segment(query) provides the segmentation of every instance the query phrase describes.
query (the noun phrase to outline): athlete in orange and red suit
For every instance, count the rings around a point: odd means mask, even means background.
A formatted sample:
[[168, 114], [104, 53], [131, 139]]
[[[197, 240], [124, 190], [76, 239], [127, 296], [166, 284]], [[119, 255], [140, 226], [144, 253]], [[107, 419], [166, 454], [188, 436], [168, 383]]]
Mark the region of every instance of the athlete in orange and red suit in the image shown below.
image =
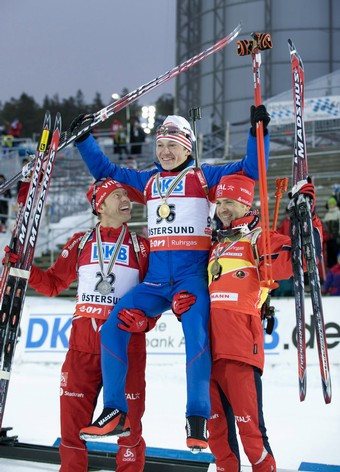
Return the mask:
[[[264, 276], [264, 265], [263, 261], [264, 249], [256, 212], [249, 212], [254, 194], [254, 181], [246, 176], [230, 175], [222, 178], [216, 190], [217, 215], [222, 222], [225, 229], [221, 231], [211, 250], [208, 269], [211, 306], [211, 319], [210, 323], [212, 356], [211, 397], [212, 406], [211, 417], [208, 423], [209, 437], [209, 446], [215, 457], [218, 472], [240, 472], [240, 459], [235, 427], [235, 419], [238, 428], [243, 447], [254, 472], [269, 472], [276, 471], [276, 465], [267, 437], [262, 408], [262, 385], [261, 378], [264, 367], [264, 330], [261, 319], [261, 307], [268, 294], [268, 289], [261, 286]], [[291, 277], [292, 273], [290, 237], [270, 232], [270, 249], [272, 261], [273, 277], [277, 281]], [[321, 223], [315, 214], [312, 221], [319, 255], [321, 252]], [[308, 182], [299, 191], [311, 196], [315, 204], [314, 185]]]

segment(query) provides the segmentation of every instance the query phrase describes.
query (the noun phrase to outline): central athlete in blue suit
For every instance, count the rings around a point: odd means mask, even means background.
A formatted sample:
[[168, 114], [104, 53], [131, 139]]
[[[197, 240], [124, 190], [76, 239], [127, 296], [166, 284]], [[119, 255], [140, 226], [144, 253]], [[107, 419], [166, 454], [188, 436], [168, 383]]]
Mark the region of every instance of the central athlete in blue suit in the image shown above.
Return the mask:
[[258, 165], [256, 143], [256, 122], [263, 121], [265, 130], [265, 149], [267, 162], [269, 153], [269, 137], [266, 128], [270, 118], [263, 104], [252, 112], [252, 127], [249, 133], [246, 156], [240, 161], [219, 166], [204, 165], [200, 168], [195, 168], [191, 149], [196, 138], [187, 120], [178, 116], [168, 116], [156, 132], [156, 151], [159, 162], [152, 171], [143, 171], [121, 168], [113, 163], [105, 156], [92, 136], [81, 137], [76, 145], [94, 178], [110, 177], [126, 185], [131, 199], [146, 204], [148, 212], [148, 237], [150, 244], [149, 268], [145, 279], [118, 302], [101, 331], [104, 411], [93, 424], [81, 430], [81, 438], [88, 439], [112, 435], [129, 435], [129, 428], [125, 395], [125, 382], [128, 365], [127, 360], [127, 348], [131, 333], [119, 328], [119, 311], [127, 308], [132, 318], [135, 309], [144, 312], [147, 317], [154, 317], [171, 308], [173, 301], [181, 291], [188, 291], [197, 298], [182, 318], [182, 327], [185, 338], [186, 352], [187, 399], [186, 414], [187, 446], [194, 452], [207, 447], [206, 426], [210, 413], [209, 383], [211, 367], [211, 361], [208, 334], [209, 310], [210, 305], [207, 284], [207, 265], [212, 233], [209, 195], [213, 193], [222, 176], [235, 173], [243, 174], [258, 180]]

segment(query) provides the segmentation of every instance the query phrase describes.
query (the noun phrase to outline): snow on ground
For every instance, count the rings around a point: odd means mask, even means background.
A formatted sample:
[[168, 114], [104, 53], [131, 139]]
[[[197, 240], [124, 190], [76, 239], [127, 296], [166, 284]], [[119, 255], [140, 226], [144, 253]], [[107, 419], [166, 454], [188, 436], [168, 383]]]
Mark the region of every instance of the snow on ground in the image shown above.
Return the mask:
[[[340, 376], [340, 366], [332, 366], [333, 397], [331, 405], [324, 405], [318, 368], [314, 366], [308, 367], [308, 386], [306, 401], [301, 403], [298, 396], [297, 374], [291, 366], [267, 368], [264, 378], [264, 409], [267, 428], [272, 448], [277, 460], [278, 467], [288, 469], [297, 469], [302, 462], [340, 465], [339, 433], [340, 427], [340, 402], [339, 398]], [[46, 364], [16, 363], [11, 380], [3, 426], [13, 426], [12, 434], [18, 435], [20, 441], [37, 444], [52, 445], [59, 435], [58, 417], [59, 413], [59, 364]], [[185, 395], [184, 357], [179, 355], [175, 362], [160, 361], [150, 356], [147, 371], [147, 402], [144, 420], [144, 436], [148, 446], [155, 447], [186, 450], [184, 425]], [[245, 465], [249, 464], [243, 453], [241, 462]], [[97, 410], [101, 410], [101, 402]]]

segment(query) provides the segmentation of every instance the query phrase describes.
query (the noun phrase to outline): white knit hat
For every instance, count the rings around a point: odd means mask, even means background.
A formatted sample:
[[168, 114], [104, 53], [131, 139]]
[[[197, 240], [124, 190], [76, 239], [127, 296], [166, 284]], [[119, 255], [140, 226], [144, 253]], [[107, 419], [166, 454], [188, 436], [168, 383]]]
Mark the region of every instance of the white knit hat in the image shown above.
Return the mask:
[[[188, 121], [183, 117], [175, 115], [169, 115], [164, 121], [161, 127], [158, 128], [160, 131], [156, 139], [157, 141], [162, 139], [174, 141], [180, 143], [190, 151], [192, 151], [192, 143], [196, 141], [196, 138], [192, 129]], [[166, 128], [172, 126], [179, 129], [179, 134], [175, 134], [170, 131], [167, 133]], [[162, 131], [162, 127], [164, 127], [164, 132]]]

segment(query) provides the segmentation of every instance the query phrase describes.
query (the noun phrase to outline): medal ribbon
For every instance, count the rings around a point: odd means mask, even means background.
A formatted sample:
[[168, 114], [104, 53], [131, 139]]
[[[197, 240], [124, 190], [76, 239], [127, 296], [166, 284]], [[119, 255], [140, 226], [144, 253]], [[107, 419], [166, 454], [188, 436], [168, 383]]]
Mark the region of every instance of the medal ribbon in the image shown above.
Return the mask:
[[100, 222], [96, 227], [96, 236], [98, 251], [98, 261], [101, 273], [104, 280], [109, 275], [114, 265], [118, 255], [124, 239], [126, 232], [126, 227], [124, 224], [123, 226], [111, 256], [108, 266], [106, 276], [104, 273], [104, 265], [102, 247], [102, 242], [100, 234]]
[[162, 195], [160, 187], [160, 183], [159, 179], [160, 177], [160, 173], [158, 172], [155, 177], [156, 187], [157, 185], [157, 190], [160, 196], [164, 203], [166, 203], [166, 200], [182, 179], [186, 173], [187, 173], [194, 168], [190, 167], [189, 167], [185, 169], [179, 174], [177, 176], [169, 187], [164, 196]]
[[217, 248], [216, 246], [215, 255], [215, 262], [218, 262], [219, 257], [220, 257], [230, 248], [241, 239], [246, 235], [242, 234], [241, 235], [241, 236], [233, 241], [227, 246], [223, 248], [221, 252], [218, 252], [218, 248], [220, 247], [220, 243], [219, 242]]

